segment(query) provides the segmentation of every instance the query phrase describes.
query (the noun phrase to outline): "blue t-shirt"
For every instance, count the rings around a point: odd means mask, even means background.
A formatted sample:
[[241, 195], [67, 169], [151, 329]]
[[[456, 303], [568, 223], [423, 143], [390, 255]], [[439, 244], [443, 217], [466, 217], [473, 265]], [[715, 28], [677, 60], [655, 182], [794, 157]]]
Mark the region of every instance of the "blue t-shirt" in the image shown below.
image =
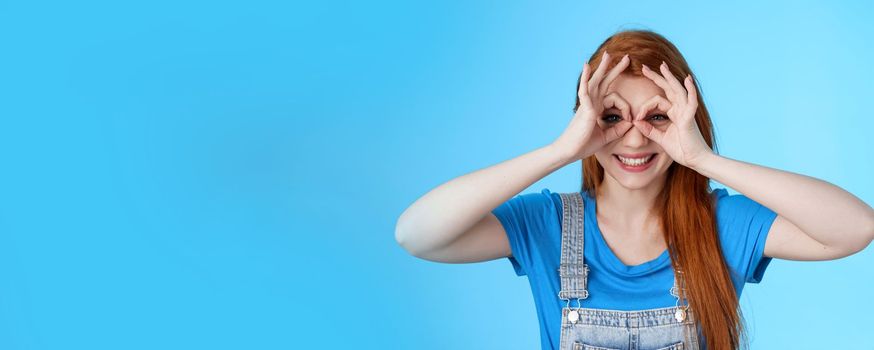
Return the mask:
[[[528, 275], [540, 325], [542, 349], [558, 349], [560, 333], [561, 310], [567, 303], [557, 297], [560, 287], [558, 271], [560, 256], [562, 203], [559, 194], [544, 189], [539, 193], [517, 195], [491, 211], [502, 224], [508, 237], [512, 253], [508, 258], [518, 276]], [[667, 250], [653, 260], [632, 266], [624, 265], [606, 243], [597, 224], [595, 200], [582, 190], [585, 207], [585, 260], [589, 267], [588, 283], [589, 297], [581, 301], [584, 308], [623, 310], [636, 310], [676, 306], [676, 298], [669, 293], [674, 281], [673, 270]], [[743, 195], [729, 195], [725, 188], [714, 189], [712, 194], [716, 196], [716, 220], [722, 251], [737, 295], [740, 296], [745, 282], [758, 284], [772, 258], [763, 256], [765, 242], [771, 225], [777, 216], [775, 212]], [[576, 300], [571, 300], [572, 306], [577, 306]]]

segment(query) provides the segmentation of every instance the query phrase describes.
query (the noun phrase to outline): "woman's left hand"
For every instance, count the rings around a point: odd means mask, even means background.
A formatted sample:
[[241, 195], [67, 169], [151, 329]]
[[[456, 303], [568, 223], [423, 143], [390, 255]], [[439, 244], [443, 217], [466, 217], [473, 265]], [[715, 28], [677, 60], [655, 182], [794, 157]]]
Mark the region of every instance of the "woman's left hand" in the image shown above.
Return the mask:
[[697, 126], [695, 119], [695, 114], [698, 108], [698, 96], [692, 79], [689, 74], [682, 84], [669, 70], [664, 61], [660, 67], [662, 75], [655, 72], [645, 65], [642, 70], [644, 75], [664, 90], [668, 100], [658, 94], [645, 103], [640, 113], [646, 113], [653, 107], [657, 106], [661, 109], [666, 111], [671, 122], [662, 131], [641, 118], [634, 118], [633, 124], [643, 135], [659, 144], [673, 160], [692, 169], [700, 160], [714, 153], [707, 144]]

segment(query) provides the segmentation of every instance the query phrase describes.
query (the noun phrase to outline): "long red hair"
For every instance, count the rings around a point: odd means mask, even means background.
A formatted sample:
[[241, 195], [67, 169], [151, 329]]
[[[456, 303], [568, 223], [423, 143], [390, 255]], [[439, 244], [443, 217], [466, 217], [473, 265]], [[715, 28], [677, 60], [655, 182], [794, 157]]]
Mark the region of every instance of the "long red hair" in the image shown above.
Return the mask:
[[[674, 271], [680, 269], [685, 280], [687, 301], [695, 314], [708, 349], [715, 350], [749, 348], [744, 329], [744, 323], [736, 293], [721, 251], [715, 219], [715, 201], [712, 196], [708, 178], [691, 169], [674, 162], [668, 169], [665, 185], [656, 199], [654, 209], [661, 217], [662, 228]], [[664, 61], [680, 82], [688, 74], [692, 74], [698, 92], [698, 109], [695, 115], [696, 124], [708, 146], [716, 151], [711, 119], [703, 101], [699, 86], [686, 61], [677, 48], [663, 36], [648, 30], [628, 30], [616, 33], [603, 42], [592, 55], [589, 61], [590, 67], [597, 67], [604, 51], [617, 58], [628, 54], [631, 65], [622, 73], [643, 76], [641, 70], [643, 63], [658, 72], [658, 66]], [[583, 189], [595, 199], [604, 176], [604, 170], [593, 154], [582, 161]], [[608, 68], [615, 66], [619, 59], [612, 59]], [[581, 104], [577, 97], [574, 113]]]

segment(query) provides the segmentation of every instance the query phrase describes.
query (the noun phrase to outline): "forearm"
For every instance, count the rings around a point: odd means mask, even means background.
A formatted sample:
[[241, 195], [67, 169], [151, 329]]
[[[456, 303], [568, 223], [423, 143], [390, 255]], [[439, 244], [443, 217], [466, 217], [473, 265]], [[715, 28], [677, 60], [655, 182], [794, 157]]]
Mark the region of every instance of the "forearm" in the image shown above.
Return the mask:
[[398, 220], [396, 228], [396, 239], [409, 251], [426, 251], [441, 247], [454, 241], [457, 237], [470, 228], [492, 210], [501, 204], [542, 178], [569, 163], [551, 144], [522, 155], [453, 179], [433, 189], [417, 200], [402, 213]]
[[874, 237], [874, 210], [854, 195], [833, 184], [811, 177], [736, 160], [715, 154], [706, 157], [692, 168], [701, 174], [736, 190], [751, 199], [771, 209], [797, 226], [815, 240], [827, 246], [851, 250], [860, 249], [870, 243]]

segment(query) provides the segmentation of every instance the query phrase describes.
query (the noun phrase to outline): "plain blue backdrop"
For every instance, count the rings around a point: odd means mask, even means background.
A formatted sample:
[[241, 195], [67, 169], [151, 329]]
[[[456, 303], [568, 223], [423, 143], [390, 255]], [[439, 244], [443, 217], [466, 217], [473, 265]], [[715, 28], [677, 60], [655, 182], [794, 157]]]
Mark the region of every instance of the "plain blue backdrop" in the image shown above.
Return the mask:
[[[695, 73], [714, 121], [719, 151], [725, 156], [820, 178], [846, 189], [868, 203], [874, 203], [871, 105], [874, 52], [871, 2], [700, 3], [612, 2], [337, 2], [292, 3], [283, 1], [0, 1], [0, 349], [538, 349], [538, 325], [527, 279], [515, 275], [507, 259], [473, 264], [440, 264], [411, 257], [394, 242], [396, 218], [417, 198], [441, 183], [543, 146], [559, 135], [571, 117], [577, 78], [585, 60], [602, 40], [619, 29], [643, 28], [658, 31], [679, 46]], [[874, 348], [869, 317], [874, 311], [874, 248], [841, 260], [822, 262], [773, 261], [760, 285], [747, 285], [741, 298], [753, 349]], [[524, 191], [573, 191], [580, 186], [579, 162], [551, 174]]]

